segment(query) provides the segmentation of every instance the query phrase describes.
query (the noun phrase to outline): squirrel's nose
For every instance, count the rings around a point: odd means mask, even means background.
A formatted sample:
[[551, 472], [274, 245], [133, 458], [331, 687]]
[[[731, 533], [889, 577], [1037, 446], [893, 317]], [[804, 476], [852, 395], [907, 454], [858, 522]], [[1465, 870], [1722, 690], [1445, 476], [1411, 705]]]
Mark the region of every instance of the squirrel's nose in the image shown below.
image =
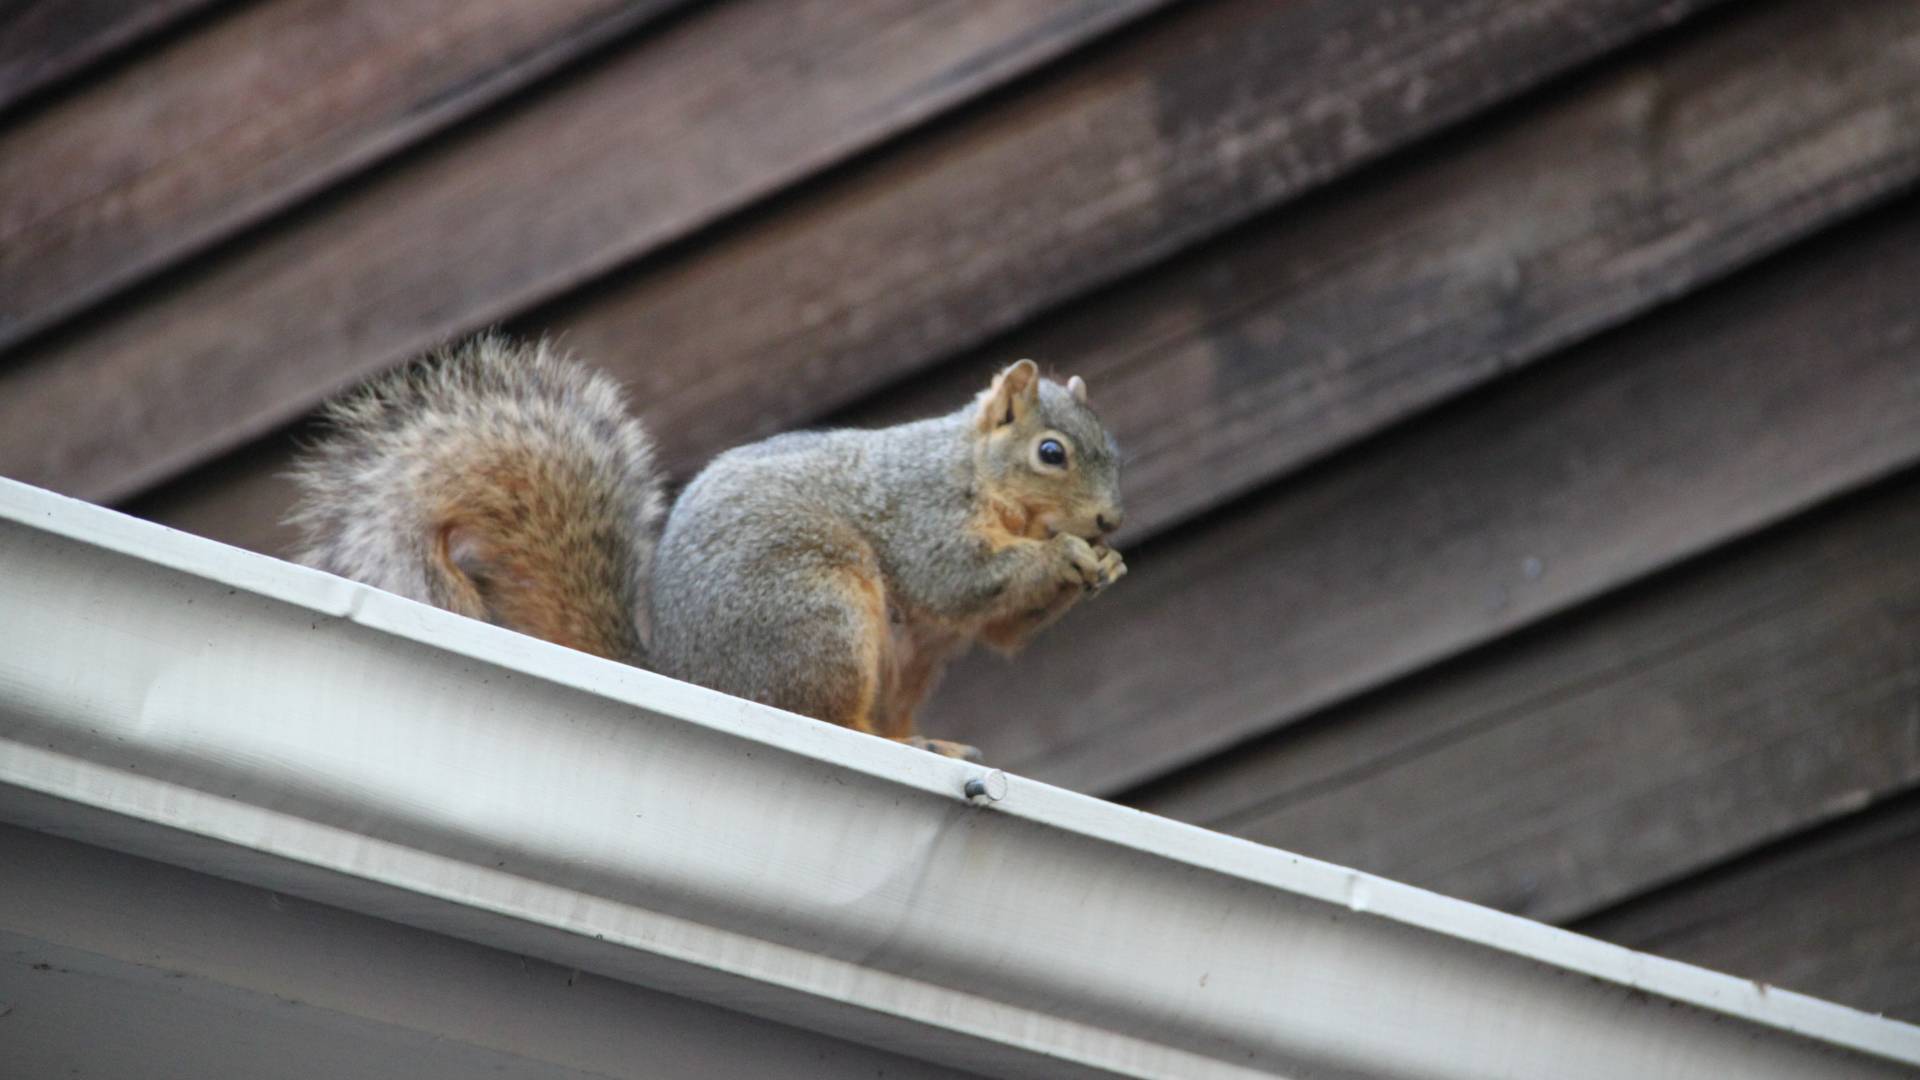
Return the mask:
[[1096, 524], [1102, 533], [1110, 533], [1118, 529], [1124, 518], [1124, 512], [1117, 509], [1107, 513], [1103, 513], [1096, 516]]

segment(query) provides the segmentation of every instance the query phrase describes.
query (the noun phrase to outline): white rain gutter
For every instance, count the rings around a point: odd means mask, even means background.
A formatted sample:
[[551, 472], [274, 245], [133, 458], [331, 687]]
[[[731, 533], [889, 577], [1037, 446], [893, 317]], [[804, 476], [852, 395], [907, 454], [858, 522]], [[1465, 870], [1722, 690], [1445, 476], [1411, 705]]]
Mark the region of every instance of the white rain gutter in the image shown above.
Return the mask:
[[571, 652], [324, 575], [0, 479], [0, 819], [324, 902], [980, 1074], [1006, 1076], [1487, 1078], [1866, 1077], [1920, 1075], [1920, 1028], [1638, 953], [1400, 885], [1013, 777], [997, 802], [962, 794], [983, 770]]

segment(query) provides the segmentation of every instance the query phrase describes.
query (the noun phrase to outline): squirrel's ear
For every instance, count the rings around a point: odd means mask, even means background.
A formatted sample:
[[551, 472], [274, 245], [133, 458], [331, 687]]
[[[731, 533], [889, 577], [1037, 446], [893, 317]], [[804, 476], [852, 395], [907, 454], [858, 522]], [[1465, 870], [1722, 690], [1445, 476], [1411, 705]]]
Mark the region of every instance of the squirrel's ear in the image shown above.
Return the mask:
[[995, 376], [988, 389], [980, 395], [977, 416], [978, 428], [984, 432], [1020, 420], [1037, 404], [1039, 376], [1038, 367], [1030, 359], [1021, 359]]
[[1080, 376], [1074, 375], [1068, 379], [1067, 387], [1072, 397], [1079, 403], [1083, 405], [1087, 404], [1088, 398], [1087, 384]]

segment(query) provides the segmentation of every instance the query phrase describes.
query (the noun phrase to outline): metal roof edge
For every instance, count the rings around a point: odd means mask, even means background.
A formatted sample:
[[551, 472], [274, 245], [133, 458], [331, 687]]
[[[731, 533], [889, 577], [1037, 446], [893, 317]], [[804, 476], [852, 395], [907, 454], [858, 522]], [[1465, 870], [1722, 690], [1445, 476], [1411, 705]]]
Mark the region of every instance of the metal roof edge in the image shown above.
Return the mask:
[[1536, 923], [1012, 776], [1000, 801], [970, 800], [962, 789], [983, 770], [573, 652], [335, 578], [0, 479], [0, 693], [0, 817], [519, 951], [970, 1070], [1009, 1076], [1654, 1076], [1680, 1065], [1704, 1075], [1908, 1075], [1920, 1062], [1920, 1028], [1616, 947]]

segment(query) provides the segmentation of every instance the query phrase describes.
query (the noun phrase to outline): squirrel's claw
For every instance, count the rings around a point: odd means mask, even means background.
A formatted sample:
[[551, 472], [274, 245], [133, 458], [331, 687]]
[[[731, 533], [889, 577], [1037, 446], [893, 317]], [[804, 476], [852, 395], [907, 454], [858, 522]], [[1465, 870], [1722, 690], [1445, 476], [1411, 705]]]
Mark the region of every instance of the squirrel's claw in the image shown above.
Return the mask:
[[1088, 585], [1088, 591], [1094, 593], [1101, 591], [1115, 583], [1127, 574], [1127, 567], [1119, 553], [1114, 549], [1101, 545], [1095, 548], [1097, 562], [1095, 573]]
[[983, 759], [981, 753], [977, 748], [970, 745], [946, 740], [931, 739], [918, 735], [913, 735], [900, 738], [896, 741], [943, 756], [978, 763]]
[[929, 740], [929, 749], [943, 756], [978, 763], [984, 759], [980, 750], [972, 745], [944, 740]]
[[1062, 546], [1066, 563], [1066, 577], [1068, 581], [1078, 583], [1087, 594], [1097, 593], [1112, 585], [1125, 575], [1127, 568], [1119, 553], [1104, 544], [1090, 543], [1078, 536], [1062, 533], [1055, 536], [1054, 541]]

